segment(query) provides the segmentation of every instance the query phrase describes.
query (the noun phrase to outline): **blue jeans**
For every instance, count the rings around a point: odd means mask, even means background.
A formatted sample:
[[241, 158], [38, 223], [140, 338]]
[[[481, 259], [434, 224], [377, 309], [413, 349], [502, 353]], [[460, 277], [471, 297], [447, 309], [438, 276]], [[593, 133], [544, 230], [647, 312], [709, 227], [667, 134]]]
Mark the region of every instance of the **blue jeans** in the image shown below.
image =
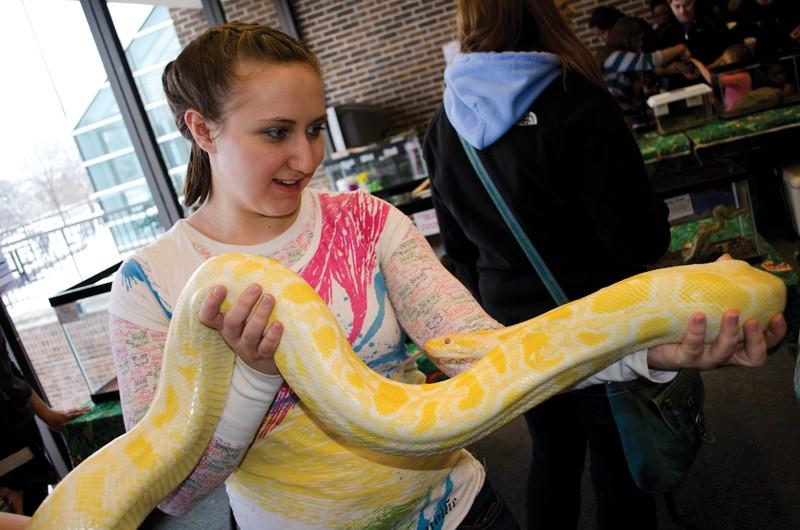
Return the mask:
[[457, 528], [461, 530], [520, 530], [518, 525], [507, 505], [486, 479], [481, 489], [473, 502], [469, 512]]

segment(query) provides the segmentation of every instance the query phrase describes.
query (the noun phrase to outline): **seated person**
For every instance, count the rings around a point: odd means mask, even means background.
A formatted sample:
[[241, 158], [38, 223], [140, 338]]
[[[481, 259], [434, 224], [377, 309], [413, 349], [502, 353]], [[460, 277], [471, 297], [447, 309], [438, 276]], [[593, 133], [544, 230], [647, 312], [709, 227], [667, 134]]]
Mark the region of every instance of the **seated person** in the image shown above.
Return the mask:
[[674, 19], [670, 8], [666, 0], [650, 0], [649, 5], [654, 23], [652, 27], [656, 34], [658, 40], [660, 34]]
[[750, 38], [755, 39], [756, 54], [761, 60], [773, 58], [778, 51], [794, 48], [800, 46], [800, 3], [796, 0], [737, 0], [735, 7], [731, 14], [731, 22], [734, 26], [733, 33], [741, 40]]
[[595, 37], [599, 39], [601, 43], [605, 45], [607, 43], [608, 35], [610, 31], [619, 19], [623, 18], [624, 14], [616, 8], [611, 6], [599, 6], [592, 10], [587, 25]]
[[31, 389], [9, 357], [4, 335], [0, 334], [0, 416], [0, 428], [4, 434], [0, 438], [0, 460], [5, 463], [0, 480], [0, 496], [4, 500], [5, 511], [19, 514], [32, 515], [47, 495], [47, 485], [57, 483], [58, 477], [44, 449], [44, 445], [33, 415], [39, 416], [50, 428], [58, 431], [65, 423], [86, 412], [86, 408], [64, 412], [52, 409]]
[[710, 64], [717, 60], [728, 45], [733, 44], [731, 36], [724, 24], [713, 18], [696, 12], [695, 0], [669, 0], [669, 5], [674, 16], [675, 20], [668, 25], [661, 34], [657, 44], [661, 49], [683, 43], [692, 51], [692, 56], [704, 64]]
[[793, 95], [797, 92], [797, 87], [788, 80], [785, 69], [782, 64], [775, 62], [762, 65], [760, 80], [763, 87], [773, 88], [778, 91], [779, 95], [784, 99]]
[[653, 83], [648, 83], [644, 75], [647, 71], [656, 75], [679, 72], [667, 64], [687, 53], [686, 45], [681, 44], [653, 52], [643, 52], [644, 31], [635, 17], [622, 17], [609, 32], [607, 45], [598, 56], [605, 82], [611, 94], [615, 97], [627, 118], [632, 118], [642, 110], [645, 99], [650, 91], [648, 87]]

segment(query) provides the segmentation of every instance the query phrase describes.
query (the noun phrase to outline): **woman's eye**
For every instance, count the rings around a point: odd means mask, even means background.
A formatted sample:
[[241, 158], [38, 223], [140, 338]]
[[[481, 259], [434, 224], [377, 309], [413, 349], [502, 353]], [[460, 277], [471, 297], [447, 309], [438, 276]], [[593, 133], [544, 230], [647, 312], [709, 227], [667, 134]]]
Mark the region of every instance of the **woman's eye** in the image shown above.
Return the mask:
[[321, 133], [323, 131], [327, 128], [325, 122], [320, 124], [310, 126], [307, 130], [307, 134], [312, 137], [318, 137]]
[[280, 140], [286, 137], [288, 133], [287, 129], [281, 128], [270, 128], [263, 131], [263, 134], [269, 138], [275, 140]]

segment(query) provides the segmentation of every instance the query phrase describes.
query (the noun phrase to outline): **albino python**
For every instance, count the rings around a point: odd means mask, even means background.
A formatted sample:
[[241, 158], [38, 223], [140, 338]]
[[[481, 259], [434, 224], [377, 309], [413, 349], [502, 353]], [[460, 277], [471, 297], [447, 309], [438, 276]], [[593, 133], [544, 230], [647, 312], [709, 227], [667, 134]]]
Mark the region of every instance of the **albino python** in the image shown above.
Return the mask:
[[764, 327], [770, 318], [784, 309], [785, 287], [781, 279], [736, 260], [663, 269], [638, 275], [516, 326], [433, 339], [424, 346], [429, 356], [455, 376], [446, 381], [428, 385], [409, 385], [389, 380], [371, 371], [355, 354], [327, 305], [303, 279], [271, 259], [231, 253], [206, 261], [189, 280], [176, 306], [168, 334], [158, 390], [149, 412], [135, 428], [102, 448], [71, 472], [45, 501], [31, 520], [33, 528], [133, 528], [190, 473], [208, 444], [226, 400], [234, 356], [219, 333], [201, 324], [197, 317], [200, 304], [214, 284], [227, 284], [229, 305], [249, 283], [261, 283], [278, 300], [272, 317], [286, 324], [276, 361], [285, 379], [312, 413], [337, 433], [358, 444], [387, 453], [419, 455], [450, 451], [480, 439], [531, 407], [629, 353], [655, 344], [680, 342], [691, 312], [702, 311], [708, 316], [708, 341], [713, 341], [724, 309], [739, 308], [742, 321], [756, 316]]

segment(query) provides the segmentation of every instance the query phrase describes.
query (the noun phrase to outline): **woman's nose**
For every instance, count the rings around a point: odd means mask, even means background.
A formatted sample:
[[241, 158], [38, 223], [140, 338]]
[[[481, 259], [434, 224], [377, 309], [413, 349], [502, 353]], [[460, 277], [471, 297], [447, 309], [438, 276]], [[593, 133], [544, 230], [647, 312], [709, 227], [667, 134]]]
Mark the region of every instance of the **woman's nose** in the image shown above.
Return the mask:
[[306, 174], [310, 174], [314, 172], [319, 162], [317, 154], [318, 149], [311, 139], [307, 138], [306, 135], [298, 138], [294, 143], [288, 165], [290, 169]]

